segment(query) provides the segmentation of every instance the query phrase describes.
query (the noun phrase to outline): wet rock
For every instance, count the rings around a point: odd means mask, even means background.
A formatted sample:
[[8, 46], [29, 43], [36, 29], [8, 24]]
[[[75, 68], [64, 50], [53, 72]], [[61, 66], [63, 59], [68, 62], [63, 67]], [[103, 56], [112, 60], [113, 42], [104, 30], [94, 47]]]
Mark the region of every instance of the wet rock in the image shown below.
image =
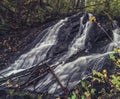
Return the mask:
[[7, 93], [5, 90], [0, 90], [0, 99], [6, 99]]
[[23, 99], [33, 99], [29, 96], [31, 95], [25, 95], [24, 94]]
[[17, 95], [13, 95], [12, 98], [15, 99], [25, 99], [21, 96]]
[[[55, 66], [54, 70], [52, 71], [59, 77], [61, 82], [70, 89], [72, 89], [75, 85], [79, 83], [80, 79], [85, 78], [85, 77], [90, 75], [93, 69], [94, 70], [100, 71], [104, 65], [110, 66], [107, 63], [109, 52], [113, 49], [107, 50], [111, 42], [102, 29], [100, 27], [99, 28], [95, 22], [89, 22], [88, 19], [93, 15], [91, 14], [86, 14], [88, 13], [83, 14], [79, 13], [80, 14], [74, 15], [72, 16], [67, 19], [61, 20], [56, 24], [46, 29], [40, 34], [38, 36], [30, 45], [26, 46], [26, 47], [30, 48], [23, 54], [21, 54], [21, 56], [17, 58], [14, 64], [12, 64], [11, 69], [7, 68], [3, 73], [5, 75], [9, 72], [13, 73], [13, 75], [15, 71], [19, 72], [18, 70], [25, 69], [26, 71], [31, 67], [35, 67], [35, 71], [37, 75], [33, 76], [34, 73], [30, 74], [31, 78], [29, 82], [33, 79], [35, 80], [39, 76], [37, 72], [36, 71], [40, 71], [38, 68], [36, 69], [37, 66], [41, 67], [44, 65], [38, 65], [49, 58], [51, 60], [46, 63], [50, 63], [53, 67]], [[47, 72], [45, 75], [40, 78], [34, 83], [30, 83], [25, 89], [32, 91], [41, 92], [46, 92], [56, 94], [61, 94], [63, 91], [61, 87], [59, 86], [55, 77], [51, 72]], [[22, 77], [25, 79], [21, 79], [19, 83], [25, 80], [26, 82], [26, 78], [30, 78], [28, 76], [24, 75], [26, 77]], [[25, 46], [28, 42], [29, 38], [26, 37], [26, 41], [22, 44]], [[106, 23], [102, 22], [104, 23], [103, 28]], [[19, 74], [23, 76], [22, 72], [20, 72], [22, 74]], [[36, 90], [33, 90], [35, 86]], [[60, 63], [56, 65], [57, 62]], [[109, 36], [112, 38], [112, 35]], [[44, 68], [46, 68], [45, 65]], [[31, 35], [30, 38], [32, 37]]]

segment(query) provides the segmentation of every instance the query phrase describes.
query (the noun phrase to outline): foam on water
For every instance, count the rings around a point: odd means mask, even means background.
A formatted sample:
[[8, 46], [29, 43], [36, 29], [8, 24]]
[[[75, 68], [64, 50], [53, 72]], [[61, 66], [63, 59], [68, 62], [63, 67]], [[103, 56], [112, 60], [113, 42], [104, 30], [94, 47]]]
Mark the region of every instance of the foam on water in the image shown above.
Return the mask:
[[[94, 53], [86, 55], [80, 56], [73, 60], [66, 63], [67, 62], [63, 62], [57, 66], [54, 70], [55, 73], [59, 78], [62, 84], [70, 89], [80, 82], [80, 79], [82, 79], [86, 77], [90, 74], [90, 71], [94, 69], [96, 70], [100, 70], [104, 64], [106, 62], [104, 62], [108, 57], [110, 53], [115, 53], [113, 52], [112, 51], [113, 47], [118, 47], [118, 46], [120, 42], [120, 30], [117, 28], [113, 30], [113, 41], [115, 42], [112, 42], [106, 46], [107, 50], [106, 52], [101, 54], [99, 53]], [[55, 25], [48, 28], [47, 32], [40, 41], [36, 44], [34, 48], [33, 48], [28, 52], [22, 55], [8, 68], [4, 70], [0, 71], [0, 75], [1, 74], [5, 76], [9, 76], [11, 75], [30, 68], [37, 65], [38, 64], [42, 61], [46, 59], [46, 56], [50, 49], [57, 44], [58, 40], [59, 36], [58, 38], [59, 31], [65, 24], [68, 20], [67, 18], [65, 19], [60, 21], [56, 24]], [[83, 25], [84, 17], [86, 16], [82, 15], [84, 16], [80, 17], [80, 25], [78, 33], [76, 35], [71, 43], [69, 44], [68, 49], [66, 52], [62, 52], [65, 53], [57, 59], [59, 60], [55, 59], [57, 60], [51, 64], [51, 67], [62, 61], [66, 61], [68, 59], [73, 55], [77, 53], [78, 51], [87, 50], [86, 44], [84, 44], [88, 41], [87, 38], [88, 34], [90, 33], [90, 29], [93, 28], [93, 23], [88, 21], [88, 19]], [[44, 92], [48, 91], [48, 93], [53, 93], [57, 94], [62, 92], [62, 90], [58, 83], [57, 84], [56, 80], [51, 73], [47, 73], [46, 76], [39, 80], [35, 86], [35, 91], [40, 92]], [[34, 86], [32, 85], [24, 89], [34, 91]], [[94, 16], [92, 14], [88, 14], [88, 17]], [[0, 76], [1, 79], [3, 77], [1, 76]]]

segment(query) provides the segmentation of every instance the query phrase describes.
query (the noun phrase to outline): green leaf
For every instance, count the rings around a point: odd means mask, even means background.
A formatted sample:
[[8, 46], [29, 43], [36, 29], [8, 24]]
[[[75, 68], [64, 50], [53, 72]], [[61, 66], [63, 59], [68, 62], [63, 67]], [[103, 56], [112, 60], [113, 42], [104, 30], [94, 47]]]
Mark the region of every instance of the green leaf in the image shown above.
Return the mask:
[[103, 74], [94, 70], [93, 71], [93, 75], [97, 75], [99, 77], [103, 78], [105, 76]]
[[82, 87], [86, 88], [84, 87], [86, 87], [86, 82], [82, 81], [81, 82]]
[[69, 96], [68, 99], [71, 99]]
[[118, 49], [116, 48], [114, 48], [114, 52], [117, 53], [118, 53]]
[[74, 91], [72, 93], [72, 98], [70, 99], [76, 99], [76, 95]]
[[113, 54], [109, 54], [109, 56], [111, 60], [115, 60], [115, 56]]
[[81, 99], [85, 99], [85, 96], [83, 95], [82, 94]]
[[92, 88], [91, 90], [91, 94], [94, 94], [96, 90], [97, 89]]

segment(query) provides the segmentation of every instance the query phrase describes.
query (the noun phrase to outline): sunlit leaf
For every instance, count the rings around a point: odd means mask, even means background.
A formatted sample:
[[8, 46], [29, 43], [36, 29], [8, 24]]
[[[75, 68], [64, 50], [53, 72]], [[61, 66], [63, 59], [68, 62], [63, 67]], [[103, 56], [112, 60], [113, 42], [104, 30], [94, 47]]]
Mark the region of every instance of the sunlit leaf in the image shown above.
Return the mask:
[[113, 54], [109, 54], [110, 59], [115, 60], [115, 56]]
[[92, 88], [91, 90], [91, 94], [94, 94], [96, 90], [97, 89]]
[[72, 98], [70, 99], [76, 99], [76, 95], [74, 91], [72, 93]]
[[85, 96], [83, 95], [82, 94], [81, 99], [85, 99]]

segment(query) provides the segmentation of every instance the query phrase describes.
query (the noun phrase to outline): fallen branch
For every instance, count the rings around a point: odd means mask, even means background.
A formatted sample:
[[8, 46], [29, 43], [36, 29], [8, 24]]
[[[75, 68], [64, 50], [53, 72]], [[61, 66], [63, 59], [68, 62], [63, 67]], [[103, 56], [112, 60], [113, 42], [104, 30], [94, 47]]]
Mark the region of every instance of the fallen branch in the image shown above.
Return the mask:
[[67, 96], [71, 93], [70, 92], [68, 88], [63, 86], [59, 79], [59, 78], [54, 72], [48, 63], [45, 64], [49, 67], [49, 70], [51, 73], [56, 79], [58, 83], [64, 92]]

